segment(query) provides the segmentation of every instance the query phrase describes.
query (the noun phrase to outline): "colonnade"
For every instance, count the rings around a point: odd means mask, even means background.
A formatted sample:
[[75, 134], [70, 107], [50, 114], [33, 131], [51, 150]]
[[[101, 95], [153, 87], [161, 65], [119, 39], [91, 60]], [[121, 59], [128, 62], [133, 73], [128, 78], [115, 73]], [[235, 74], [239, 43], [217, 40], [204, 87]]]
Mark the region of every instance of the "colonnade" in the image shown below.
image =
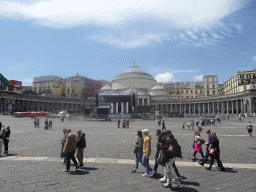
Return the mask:
[[219, 101], [193, 101], [170, 103], [161, 103], [153, 104], [153, 111], [159, 110], [159, 113], [164, 115], [165, 114], [178, 113], [176, 114], [193, 115], [199, 114], [203, 115], [222, 114], [234, 114], [247, 113], [251, 113], [255, 111], [255, 105], [252, 105], [252, 99], [250, 98], [244, 98], [240, 99], [235, 99]]

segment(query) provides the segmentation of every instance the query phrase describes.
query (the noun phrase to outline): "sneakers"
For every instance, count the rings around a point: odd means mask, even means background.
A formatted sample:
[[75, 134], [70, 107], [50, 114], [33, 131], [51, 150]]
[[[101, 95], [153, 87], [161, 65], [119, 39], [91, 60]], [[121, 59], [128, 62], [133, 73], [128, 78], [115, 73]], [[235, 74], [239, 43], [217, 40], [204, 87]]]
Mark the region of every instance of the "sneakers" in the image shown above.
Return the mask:
[[204, 166], [204, 163], [200, 162], [197, 163], [200, 164], [202, 166]]
[[80, 168], [83, 167], [83, 164], [80, 164]]
[[171, 183], [166, 183], [162, 186], [166, 188], [171, 188], [172, 187]]
[[176, 180], [176, 187], [179, 188], [181, 184], [180, 178], [177, 182]]
[[182, 181], [182, 177], [179, 177], [179, 181]]
[[211, 168], [206, 168], [207, 170], [211, 170]]
[[191, 162], [196, 162], [196, 159], [191, 159]]
[[142, 176], [147, 177], [151, 176], [147, 173], [143, 173], [145, 174], [142, 174]]
[[155, 171], [153, 170], [149, 173], [149, 177], [152, 177], [154, 175]]
[[165, 175], [164, 177], [158, 180], [162, 183], [166, 183], [167, 181], [167, 179]]
[[225, 172], [225, 168], [223, 166], [221, 169], [222, 172]]
[[61, 171], [65, 172], [68, 172], [70, 170], [68, 169], [65, 169]]
[[137, 171], [134, 169], [133, 169], [129, 172], [134, 173]]
[[66, 165], [66, 163], [64, 162], [60, 163]]
[[79, 169], [80, 167], [80, 165], [78, 163], [76, 166], [76, 169]]

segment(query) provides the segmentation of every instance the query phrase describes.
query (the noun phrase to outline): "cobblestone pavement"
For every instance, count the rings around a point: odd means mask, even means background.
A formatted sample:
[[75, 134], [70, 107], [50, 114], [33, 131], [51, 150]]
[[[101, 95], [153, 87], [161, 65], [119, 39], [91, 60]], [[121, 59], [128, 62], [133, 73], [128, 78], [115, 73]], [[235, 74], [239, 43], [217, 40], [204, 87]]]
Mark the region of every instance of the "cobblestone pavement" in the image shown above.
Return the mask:
[[[5, 125], [9, 125], [12, 131], [9, 146], [9, 157], [4, 156], [0, 157], [0, 191], [170, 191], [170, 189], [164, 189], [158, 179], [162, 176], [163, 172], [161, 166], [158, 171], [160, 175], [153, 178], [145, 178], [140, 175], [144, 172], [144, 168], [140, 165], [137, 173], [130, 173], [134, 157], [132, 144], [137, 138], [136, 134], [137, 130], [148, 128], [152, 137], [152, 154], [150, 158], [152, 161], [155, 151], [155, 145], [156, 137], [154, 133], [157, 127], [154, 121], [145, 121], [141, 120], [131, 121], [129, 129], [117, 129], [117, 121], [107, 122], [83, 121], [78, 122], [70, 121], [60, 122], [60, 119], [52, 119], [53, 123], [53, 130], [43, 130], [43, 126], [45, 118], [40, 118], [41, 128], [34, 128], [33, 123], [33, 119], [27, 118], [13, 118], [9, 116], [0, 116], [0, 120]], [[221, 159], [227, 171], [223, 173], [215, 168], [211, 171], [207, 171], [204, 167], [199, 167], [197, 163], [193, 163], [189, 162], [193, 154], [193, 150], [191, 146], [193, 141], [193, 132], [188, 130], [181, 130], [182, 121], [186, 122], [190, 119], [184, 119], [174, 118], [166, 119], [166, 127], [172, 131], [182, 148], [183, 160], [177, 163], [180, 172], [183, 178], [181, 189], [171, 189], [181, 191], [256, 191], [256, 185], [254, 181], [256, 174], [256, 154], [255, 137], [248, 137], [246, 126], [249, 120], [256, 128], [256, 119], [251, 117], [242, 122], [238, 122], [235, 118], [230, 118], [230, 121], [225, 120], [215, 126], [209, 127], [212, 131], [216, 132], [220, 141], [221, 155]], [[84, 155], [87, 161], [84, 168], [76, 172], [74, 167], [71, 168], [72, 172], [63, 174], [62, 170], [66, 167], [61, 165], [60, 154], [60, 142], [63, 136], [62, 131], [63, 128], [70, 128], [74, 132], [79, 129], [86, 133], [87, 147]], [[206, 139], [205, 130], [200, 135]], [[118, 159], [123, 161], [118, 163]]]

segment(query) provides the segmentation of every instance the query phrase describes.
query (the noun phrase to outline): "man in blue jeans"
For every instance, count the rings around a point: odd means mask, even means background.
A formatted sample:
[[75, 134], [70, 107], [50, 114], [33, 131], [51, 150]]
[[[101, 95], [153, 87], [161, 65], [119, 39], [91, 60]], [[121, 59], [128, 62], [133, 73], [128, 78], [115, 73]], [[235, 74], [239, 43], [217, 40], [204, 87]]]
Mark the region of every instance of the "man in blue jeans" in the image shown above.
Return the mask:
[[206, 129], [206, 134], [208, 134], [208, 143], [204, 144], [207, 145], [205, 156], [203, 161], [199, 162], [198, 163], [203, 166], [204, 166], [204, 163], [208, 160], [209, 154], [209, 153], [208, 149], [213, 139], [210, 135], [211, 132], [210, 129]]
[[143, 135], [145, 136], [143, 146], [143, 151], [142, 164], [146, 169], [146, 173], [142, 174], [142, 176], [148, 177], [152, 177], [154, 175], [155, 171], [150, 167], [149, 162], [149, 157], [151, 153], [151, 137], [152, 136], [148, 135], [149, 131], [148, 129], [143, 129], [145, 130], [142, 130]]

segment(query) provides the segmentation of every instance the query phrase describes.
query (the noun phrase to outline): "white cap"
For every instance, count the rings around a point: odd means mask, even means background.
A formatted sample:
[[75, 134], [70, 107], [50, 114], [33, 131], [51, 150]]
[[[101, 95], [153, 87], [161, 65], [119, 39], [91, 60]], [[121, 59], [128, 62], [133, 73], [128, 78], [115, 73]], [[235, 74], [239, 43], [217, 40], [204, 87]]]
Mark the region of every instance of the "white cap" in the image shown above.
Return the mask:
[[143, 131], [142, 129], [142, 133], [146, 132], [149, 133], [149, 130], [148, 129], [144, 129]]

